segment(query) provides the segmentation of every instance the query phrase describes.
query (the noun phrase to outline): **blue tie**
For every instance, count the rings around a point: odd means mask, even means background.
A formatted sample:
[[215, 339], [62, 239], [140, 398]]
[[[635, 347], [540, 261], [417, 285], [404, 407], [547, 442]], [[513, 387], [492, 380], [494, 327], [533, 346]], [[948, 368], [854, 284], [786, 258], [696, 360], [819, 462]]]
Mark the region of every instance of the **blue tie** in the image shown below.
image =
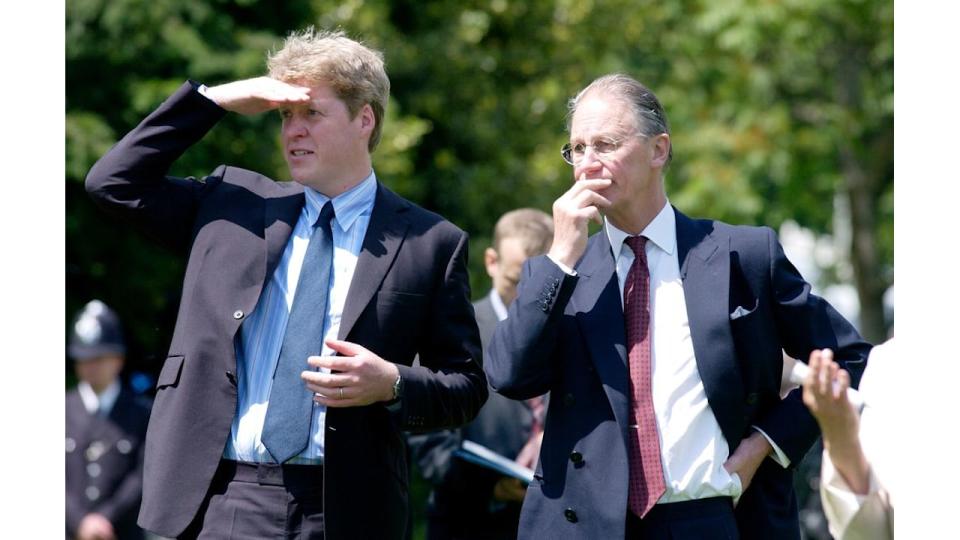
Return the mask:
[[320, 354], [323, 342], [323, 325], [327, 309], [328, 292], [333, 258], [333, 241], [330, 221], [334, 215], [333, 204], [328, 201], [321, 210], [305, 254], [274, 377], [261, 438], [263, 444], [278, 463], [282, 463], [302, 452], [308, 444], [312, 411], [312, 393], [307, 390], [300, 374], [308, 368], [307, 357]]

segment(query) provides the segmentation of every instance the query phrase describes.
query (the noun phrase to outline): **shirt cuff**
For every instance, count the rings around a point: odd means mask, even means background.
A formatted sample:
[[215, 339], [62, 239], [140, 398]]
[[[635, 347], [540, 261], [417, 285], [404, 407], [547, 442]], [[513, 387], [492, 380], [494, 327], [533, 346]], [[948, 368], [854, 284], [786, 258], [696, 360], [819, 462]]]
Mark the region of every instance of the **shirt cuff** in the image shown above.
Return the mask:
[[207, 97], [207, 93], [208, 87], [204, 84], [198, 84], [200, 85], [196, 86], [196, 90], [198, 93], [212, 102], [208, 96]]
[[770, 444], [774, 451], [774, 454], [769, 457], [784, 468], [789, 467], [791, 461], [775, 442], [763, 430], [756, 426], [750, 426], [762, 435]]
[[578, 275], [576, 271], [563, 263], [555, 259], [548, 254], [547, 257], [562, 270], [569, 276], [576, 276]]
[[841, 539], [854, 520], [858, 518], [865, 519], [867, 523], [882, 522], [882, 517], [884, 510], [880, 484], [871, 467], [869, 475], [869, 486], [867, 494], [861, 495], [853, 492], [840, 473], [835, 468], [826, 450], [822, 453], [820, 492], [822, 505], [824, 513], [827, 517], [831, 534]]

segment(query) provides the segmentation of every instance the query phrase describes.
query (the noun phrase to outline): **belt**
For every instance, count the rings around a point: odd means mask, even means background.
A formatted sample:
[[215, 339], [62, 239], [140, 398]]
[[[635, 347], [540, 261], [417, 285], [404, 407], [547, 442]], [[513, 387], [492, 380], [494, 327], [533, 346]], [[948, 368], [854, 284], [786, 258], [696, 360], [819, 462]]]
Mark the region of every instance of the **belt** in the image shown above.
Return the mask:
[[218, 473], [224, 476], [227, 481], [235, 481], [265, 485], [295, 487], [299, 486], [323, 487], [323, 465], [319, 464], [314, 465], [298, 464], [256, 463], [221, 459], [218, 469]]

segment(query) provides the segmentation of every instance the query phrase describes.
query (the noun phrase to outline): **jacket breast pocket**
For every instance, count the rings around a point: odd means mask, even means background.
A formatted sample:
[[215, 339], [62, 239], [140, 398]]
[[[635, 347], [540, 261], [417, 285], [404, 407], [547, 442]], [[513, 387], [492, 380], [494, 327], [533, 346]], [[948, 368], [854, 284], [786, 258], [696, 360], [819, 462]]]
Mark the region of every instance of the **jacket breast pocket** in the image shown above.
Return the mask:
[[402, 329], [409, 330], [419, 325], [427, 302], [427, 296], [423, 294], [388, 290], [383, 290], [378, 293], [376, 305], [377, 319], [380, 326], [393, 332]]
[[184, 355], [172, 355], [168, 356], [158, 377], [156, 388], [159, 390], [168, 387], [175, 387], [178, 385], [184, 360]]
[[406, 307], [415, 307], [423, 304], [426, 300], [426, 295], [420, 293], [395, 290], [382, 290], [378, 292], [377, 303], [382, 305]]
[[759, 305], [759, 299], [754, 299], [752, 303], [748, 302], [747, 305], [738, 305], [729, 315], [730, 321], [737, 321], [743, 319], [756, 312]]
[[409, 357], [411, 361], [423, 334], [429, 299], [425, 294], [392, 290], [382, 290], [377, 293], [377, 298], [372, 313], [373, 317], [370, 321], [376, 326], [367, 330], [375, 330], [378, 336], [377, 341], [379, 354], [391, 356], [391, 362], [408, 363], [402, 360]]

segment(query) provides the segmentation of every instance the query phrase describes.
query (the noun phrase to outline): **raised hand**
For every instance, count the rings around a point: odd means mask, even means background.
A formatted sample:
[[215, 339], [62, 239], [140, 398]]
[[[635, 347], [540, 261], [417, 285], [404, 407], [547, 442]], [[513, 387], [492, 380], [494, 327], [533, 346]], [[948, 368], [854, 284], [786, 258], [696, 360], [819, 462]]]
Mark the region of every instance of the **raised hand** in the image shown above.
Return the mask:
[[860, 417], [856, 407], [848, 399], [847, 393], [850, 383], [850, 375], [834, 361], [831, 349], [812, 350], [808, 363], [809, 371], [803, 385], [803, 401], [816, 419], [821, 429], [824, 447], [834, 465], [854, 493], [865, 494], [869, 491], [869, 465], [863, 452], [859, 436]]
[[242, 80], [211, 87], [206, 90], [206, 97], [210, 99], [226, 110], [246, 115], [253, 115], [274, 109], [287, 104], [305, 103], [310, 100], [310, 88], [291, 84], [264, 76], [255, 78]]
[[587, 242], [588, 222], [592, 220], [602, 225], [601, 209], [610, 208], [611, 202], [597, 192], [611, 185], [610, 179], [588, 179], [582, 174], [579, 180], [553, 204], [554, 238], [549, 253], [550, 257], [572, 268], [585, 250]]

